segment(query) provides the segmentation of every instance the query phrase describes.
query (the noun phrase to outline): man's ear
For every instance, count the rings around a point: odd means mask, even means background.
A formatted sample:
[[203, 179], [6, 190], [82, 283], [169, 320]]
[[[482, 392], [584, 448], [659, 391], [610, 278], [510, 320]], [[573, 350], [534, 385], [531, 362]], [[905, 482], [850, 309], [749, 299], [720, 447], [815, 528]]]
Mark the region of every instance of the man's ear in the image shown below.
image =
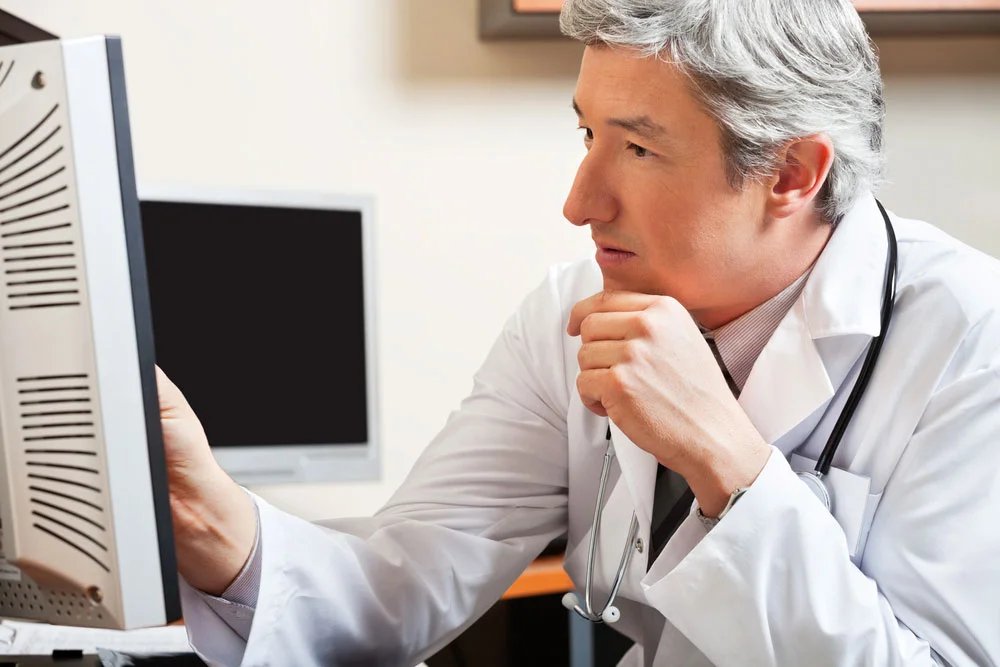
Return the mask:
[[833, 163], [835, 153], [832, 141], [826, 134], [816, 134], [794, 140], [784, 148], [779, 156], [779, 168], [769, 181], [768, 204], [769, 213], [776, 218], [787, 218], [808, 206], [819, 194], [827, 178]]

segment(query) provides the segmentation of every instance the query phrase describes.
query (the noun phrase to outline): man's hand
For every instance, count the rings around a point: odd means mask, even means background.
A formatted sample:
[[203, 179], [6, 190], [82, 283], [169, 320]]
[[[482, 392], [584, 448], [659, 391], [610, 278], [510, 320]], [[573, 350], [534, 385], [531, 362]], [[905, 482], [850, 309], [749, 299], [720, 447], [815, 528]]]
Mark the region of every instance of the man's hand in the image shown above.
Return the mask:
[[593, 413], [610, 418], [636, 445], [654, 455], [660, 463], [685, 477], [706, 516], [718, 515], [735, 489], [753, 483], [771, 452], [733, 396], [706, 341], [687, 311], [673, 298], [627, 292], [604, 291], [577, 303], [572, 312], [567, 330], [570, 336], [581, 336], [582, 345], [578, 355], [580, 370], [576, 386], [584, 403]]
[[256, 514], [251, 499], [218, 465], [212, 454], [202, 425], [181, 392], [157, 366], [157, 386], [169, 484], [171, 508], [179, 572], [189, 584], [210, 594], [220, 595], [237, 576], [251, 552], [256, 535]]

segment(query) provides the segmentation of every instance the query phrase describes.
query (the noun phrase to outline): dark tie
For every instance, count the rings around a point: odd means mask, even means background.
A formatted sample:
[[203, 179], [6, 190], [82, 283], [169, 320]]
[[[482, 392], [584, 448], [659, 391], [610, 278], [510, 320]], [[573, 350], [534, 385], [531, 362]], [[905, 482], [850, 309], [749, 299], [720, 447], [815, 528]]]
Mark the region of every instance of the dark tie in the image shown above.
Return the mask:
[[[651, 566], [676, 530], [688, 515], [695, 496], [681, 475], [659, 464], [657, 468], [651, 524], [650, 542], [651, 550], [648, 556], [647, 571]], [[703, 334], [733, 394], [738, 398], [740, 391], [724, 363], [711, 333], [702, 328]]]

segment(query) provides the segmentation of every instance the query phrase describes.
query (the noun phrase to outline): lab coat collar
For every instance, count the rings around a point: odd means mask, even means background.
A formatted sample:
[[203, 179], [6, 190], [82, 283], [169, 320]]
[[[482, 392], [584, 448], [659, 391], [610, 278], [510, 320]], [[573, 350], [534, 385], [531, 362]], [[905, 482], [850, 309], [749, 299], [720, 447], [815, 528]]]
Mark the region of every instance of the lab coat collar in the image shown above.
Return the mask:
[[[880, 328], [880, 310], [887, 244], [883, 222], [874, 197], [868, 194], [840, 221], [817, 262], [799, 298], [779, 325], [759, 356], [742, 391], [739, 402], [765, 441], [772, 445], [833, 397], [835, 390], [828, 371], [829, 360], [824, 360], [815, 343], [818, 339], [836, 336], [854, 336], [858, 341], [845, 349], [857, 359]], [[623, 478], [628, 486], [641, 527], [648, 530], [653, 502], [656, 464], [656, 458], [633, 443], [612, 423], [612, 437]]]
[[880, 329], [880, 310], [887, 249], [887, 240], [883, 220], [873, 195], [866, 194], [838, 224], [815, 265], [799, 299], [779, 325], [759, 356], [744, 387], [739, 402], [766, 442], [773, 444], [834, 396], [835, 390], [830, 374], [830, 359], [825, 361], [816, 345], [817, 340], [836, 336], [855, 337], [857, 341], [844, 349], [855, 360]]
[[817, 261], [801, 297], [804, 304], [808, 331], [813, 340], [840, 335], [859, 334], [875, 337], [881, 329], [880, 312], [888, 245], [884, 222], [874, 196], [869, 193], [861, 197], [858, 202], [837, 225], [825, 249]]

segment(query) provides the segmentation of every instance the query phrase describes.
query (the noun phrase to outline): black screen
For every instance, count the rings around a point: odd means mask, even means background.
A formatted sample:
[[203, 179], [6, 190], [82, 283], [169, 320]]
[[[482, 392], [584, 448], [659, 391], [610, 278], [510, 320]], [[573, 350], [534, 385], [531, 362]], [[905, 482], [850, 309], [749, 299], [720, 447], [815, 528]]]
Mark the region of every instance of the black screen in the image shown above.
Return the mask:
[[212, 447], [367, 443], [363, 264], [361, 212], [289, 208], [144, 201], [141, 205], [157, 363], [180, 388], [203, 423]]

